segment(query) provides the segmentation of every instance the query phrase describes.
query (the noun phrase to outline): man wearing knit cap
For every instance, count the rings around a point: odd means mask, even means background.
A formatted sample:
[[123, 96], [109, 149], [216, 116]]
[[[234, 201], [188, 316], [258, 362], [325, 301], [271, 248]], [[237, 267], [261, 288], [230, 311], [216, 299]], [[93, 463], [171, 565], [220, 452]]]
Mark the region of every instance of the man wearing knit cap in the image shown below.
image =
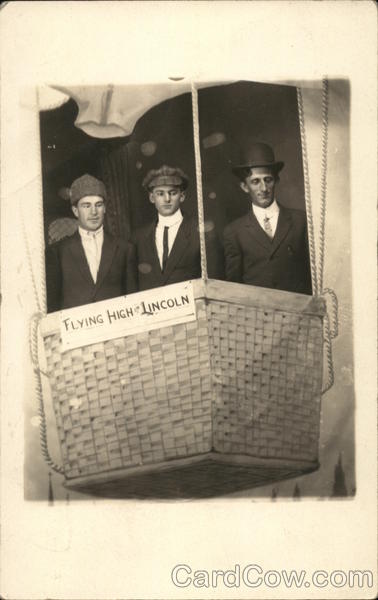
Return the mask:
[[130, 262], [140, 291], [201, 277], [200, 245], [197, 220], [183, 214], [181, 208], [185, 198], [185, 192], [188, 186], [188, 177], [181, 169], [164, 165], [158, 169], [149, 171], [142, 184], [148, 194], [149, 200], [155, 207], [158, 218], [136, 232], [133, 239], [133, 248]]
[[127, 272], [127, 246], [123, 241], [115, 238], [103, 229], [107, 195], [104, 183], [91, 175], [85, 174], [74, 181], [70, 189], [71, 209], [78, 221], [78, 230], [73, 234], [48, 247], [46, 254], [46, 277], [48, 313], [119, 296], [135, 291]]
[[228, 225], [224, 231], [224, 246], [226, 279], [230, 281], [306, 294], [312, 294], [306, 215], [304, 211], [285, 207], [276, 200], [276, 187], [279, 181], [279, 173], [285, 164], [281, 161], [276, 161], [272, 148], [265, 143], [251, 143], [247, 140], [241, 150], [241, 155], [237, 165], [232, 170], [238, 178], [241, 189], [250, 196], [251, 206], [249, 213]]

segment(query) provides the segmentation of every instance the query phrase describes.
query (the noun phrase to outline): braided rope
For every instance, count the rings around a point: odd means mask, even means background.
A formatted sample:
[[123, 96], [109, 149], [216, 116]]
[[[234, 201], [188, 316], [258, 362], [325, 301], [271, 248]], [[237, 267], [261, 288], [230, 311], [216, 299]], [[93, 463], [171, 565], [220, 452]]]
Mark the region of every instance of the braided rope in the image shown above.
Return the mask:
[[323, 291], [324, 256], [325, 250], [325, 233], [326, 211], [327, 176], [328, 143], [328, 79], [323, 77], [322, 86], [322, 129], [321, 140], [322, 138], [321, 179], [320, 208], [319, 250], [319, 261], [318, 278], [319, 292]]
[[31, 318], [30, 327], [31, 325], [30, 334], [29, 345], [32, 363], [33, 363], [36, 383], [36, 390], [38, 402], [39, 428], [41, 450], [47, 464], [57, 473], [64, 474], [64, 470], [62, 466], [57, 465], [50, 456], [48, 448], [47, 431], [46, 417], [44, 407], [41, 374], [48, 375], [39, 368], [38, 345], [38, 330], [39, 322], [43, 315], [41, 312], [36, 312]]
[[305, 122], [303, 99], [301, 89], [297, 86], [297, 98], [299, 118], [301, 139], [302, 152], [303, 162], [304, 180], [305, 200], [307, 219], [310, 256], [311, 275], [312, 281], [312, 287], [314, 295], [318, 295], [319, 291], [317, 273], [316, 254], [314, 228], [314, 224], [312, 212], [311, 193], [309, 172], [308, 165], [308, 159], [306, 139]]
[[328, 115], [329, 93], [328, 78], [322, 78], [322, 119], [321, 142], [321, 179], [320, 202], [319, 247], [318, 263], [316, 260], [314, 226], [311, 203], [310, 180], [309, 176], [304, 113], [303, 100], [301, 89], [297, 87], [297, 96], [301, 138], [303, 159], [305, 194], [306, 208], [308, 224], [308, 231], [313, 289], [314, 295], [330, 296], [332, 309], [332, 325], [330, 321], [328, 306], [324, 319], [324, 339], [325, 353], [328, 375], [322, 394], [326, 392], [333, 386], [335, 377], [334, 372], [332, 352], [332, 341], [338, 334], [338, 300], [334, 291], [329, 288], [323, 289], [325, 245], [326, 202], [327, 186], [328, 148]]
[[[333, 289], [329, 288], [325, 288], [322, 293], [325, 298], [327, 294], [330, 296], [332, 305], [332, 321], [330, 324], [330, 335], [332, 340], [338, 336], [338, 299]], [[329, 315], [329, 311], [328, 312]]]
[[193, 125], [194, 143], [195, 157], [196, 179], [197, 192], [198, 214], [200, 244], [201, 266], [201, 276], [204, 283], [208, 279], [205, 237], [204, 211], [203, 202], [202, 174], [201, 161], [199, 127], [198, 104], [198, 93], [193, 81], [191, 84], [192, 109]]
[[[38, 311], [31, 317], [29, 339], [29, 350], [33, 367], [35, 379], [35, 389], [38, 403], [39, 429], [40, 442], [42, 453], [47, 463], [52, 469], [61, 474], [65, 474], [63, 468], [55, 463], [51, 458], [48, 449], [46, 417], [44, 408], [41, 375], [49, 376], [39, 368], [38, 349], [38, 329], [39, 321], [46, 312], [46, 289], [44, 248], [45, 246], [43, 224], [43, 205], [42, 182], [41, 172], [39, 175], [38, 180], [39, 186], [39, 199], [37, 208], [39, 220], [39, 246], [40, 250], [39, 257], [40, 279], [40, 289], [42, 297], [39, 296], [33, 265], [32, 255], [26, 228], [22, 203], [19, 204], [20, 217], [25, 246], [28, 267], [31, 280], [34, 298]], [[34, 143], [36, 155], [40, 156], [40, 148], [39, 127], [37, 122], [36, 133], [34, 137]], [[36, 109], [35, 114], [38, 121], [38, 115], [39, 99], [38, 88], [36, 88]]]
[[[44, 247], [45, 248], [44, 224], [43, 201], [42, 176], [41, 167], [38, 174], [38, 208], [37, 206], [39, 225], [38, 231], [39, 241], [39, 272], [40, 276], [41, 302], [42, 311], [46, 313], [47, 306], [46, 295], [45, 257]], [[37, 121], [35, 141], [35, 151], [37, 156], [41, 156], [40, 133], [39, 113], [40, 99], [38, 86], [36, 92], [37, 112], [36, 117]]]
[[[40, 279], [39, 287], [41, 292], [39, 296], [34, 272], [32, 256], [27, 233], [22, 205], [22, 202], [19, 203], [20, 216], [25, 244], [28, 265], [32, 283], [34, 297], [39, 311], [46, 313], [46, 290], [45, 267], [45, 257], [44, 252], [45, 244], [43, 222], [44, 222], [43, 207], [42, 178], [40, 171], [37, 178], [38, 184], [38, 203], [37, 207], [38, 221], [38, 237], [39, 241], [38, 248], [40, 249], [38, 263], [39, 267]], [[38, 88], [36, 88], [36, 106], [35, 115], [36, 121], [35, 134], [32, 139], [34, 147], [35, 156], [41, 156], [38, 116], [39, 99]], [[35, 207], [33, 204], [33, 212], [35, 212]]]
[[333, 385], [335, 380], [332, 352], [332, 340], [338, 335], [338, 301], [335, 292], [329, 288], [323, 291], [323, 285], [325, 254], [325, 236], [326, 214], [327, 177], [328, 155], [328, 119], [329, 89], [328, 80], [325, 76], [322, 81], [322, 120], [321, 143], [321, 179], [320, 202], [319, 248], [318, 279], [318, 286], [319, 292], [324, 296], [329, 293], [332, 304], [333, 320], [332, 327], [330, 323], [329, 312], [328, 310], [324, 321], [324, 340], [326, 352], [326, 358], [328, 373], [326, 384], [322, 391], [322, 394], [326, 393]]
[[32, 260], [30, 248], [27, 235], [24, 217], [22, 207], [20, 202], [19, 206], [20, 212], [20, 217], [24, 239], [28, 266], [32, 284], [34, 296], [34, 298], [38, 309], [41, 313], [42, 309], [41, 304], [34, 275], [33, 265]]
[[326, 353], [326, 361], [328, 369], [328, 373], [327, 380], [323, 388], [321, 393], [323, 394], [330, 390], [334, 383], [334, 373], [332, 351], [332, 338], [330, 328], [329, 317], [327, 312], [324, 317], [324, 334], [325, 332], [324, 341]]

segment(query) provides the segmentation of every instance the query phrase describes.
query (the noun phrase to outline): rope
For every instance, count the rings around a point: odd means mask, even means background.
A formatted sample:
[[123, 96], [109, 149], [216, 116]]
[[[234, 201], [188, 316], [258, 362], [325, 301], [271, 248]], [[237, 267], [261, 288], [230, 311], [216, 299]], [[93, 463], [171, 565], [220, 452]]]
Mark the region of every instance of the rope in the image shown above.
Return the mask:
[[[337, 338], [338, 334], [338, 301], [335, 291], [330, 288], [325, 288], [322, 293], [323, 297], [327, 297], [327, 293], [331, 298], [332, 314], [332, 320], [329, 327], [330, 335], [331, 339]], [[327, 314], [329, 315], [329, 310], [327, 310]]]
[[334, 373], [332, 351], [332, 337], [330, 329], [329, 317], [327, 312], [324, 317], [324, 333], [325, 331], [324, 341], [326, 354], [325, 356], [328, 370], [328, 374], [326, 382], [323, 388], [321, 393], [323, 394], [330, 390], [334, 383]]
[[30, 324], [31, 328], [29, 338], [29, 350], [33, 367], [35, 379], [35, 389], [38, 403], [39, 431], [40, 443], [42, 454], [45, 459], [47, 464], [55, 471], [63, 475], [65, 470], [51, 459], [48, 449], [47, 432], [46, 418], [43, 401], [43, 392], [42, 387], [41, 374], [48, 377], [48, 374], [39, 368], [38, 349], [38, 329], [39, 321], [44, 315], [41, 309], [41, 305], [37, 289], [32, 262], [31, 254], [27, 236], [23, 212], [20, 204], [21, 220], [24, 237], [27, 259], [35, 300], [38, 310], [31, 318]]
[[328, 157], [328, 119], [329, 89], [328, 80], [325, 76], [322, 81], [322, 120], [321, 143], [321, 178], [320, 201], [319, 249], [318, 276], [318, 291], [325, 297], [329, 295], [331, 299], [333, 320], [331, 326], [328, 306], [324, 321], [324, 340], [326, 356], [326, 361], [328, 373], [327, 378], [322, 394], [326, 393], [333, 385], [335, 380], [332, 352], [332, 341], [338, 334], [338, 301], [335, 292], [329, 288], [323, 289], [324, 264], [325, 260], [325, 236], [326, 214], [327, 175]]
[[31, 255], [26, 229], [24, 217], [21, 202], [19, 206], [20, 210], [20, 217], [24, 239], [28, 266], [32, 284], [35, 302], [39, 311], [42, 312], [41, 304], [34, 275], [33, 265]]
[[324, 339], [325, 355], [328, 374], [322, 393], [326, 392], [334, 385], [334, 372], [332, 352], [332, 341], [338, 334], [338, 300], [334, 291], [329, 288], [323, 289], [324, 264], [325, 260], [325, 234], [326, 212], [327, 176], [328, 156], [328, 115], [329, 93], [328, 78], [322, 78], [322, 116], [321, 145], [321, 177], [320, 200], [319, 250], [318, 263], [316, 260], [314, 226], [311, 203], [311, 197], [307, 147], [306, 142], [305, 121], [303, 99], [301, 89], [297, 87], [297, 96], [300, 127], [303, 159], [305, 198], [308, 226], [311, 272], [314, 295], [330, 296], [331, 301], [332, 323], [329, 316], [330, 310], [327, 302], [327, 312], [324, 318]]
[[[38, 221], [39, 225], [38, 230], [39, 244], [38, 246], [40, 250], [39, 255], [39, 265], [40, 281], [39, 286], [41, 293], [41, 297], [38, 293], [31, 254], [22, 206], [22, 202], [19, 203], [20, 216], [25, 244], [26, 249], [27, 261], [31, 278], [34, 296], [37, 307], [39, 311], [46, 313], [46, 291], [45, 268], [45, 258], [44, 249], [45, 245], [43, 224], [44, 220], [43, 209], [42, 176], [40, 172], [37, 177], [38, 183], [39, 200], [37, 208], [38, 214]], [[39, 138], [39, 124], [38, 122], [35, 131], [36, 135], [31, 139], [34, 143], [36, 156], [40, 156], [41, 152]], [[36, 93], [36, 120], [38, 116], [39, 97], [37, 88]], [[34, 206], [32, 211], [35, 212]]]
[[198, 106], [198, 93], [193, 81], [191, 84], [192, 109], [193, 123], [194, 143], [195, 157], [196, 179], [197, 192], [198, 212], [200, 245], [201, 265], [201, 277], [205, 283], [208, 277], [207, 270], [205, 235], [204, 213], [203, 200], [202, 175], [200, 145]]
[[319, 241], [319, 259], [318, 280], [319, 292], [323, 291], [324, 256], [325, 246], [325, 233], [326, 211], [327, 174], [328, 142], [328, 79], [324, 78], [322, 82], [322, 131], [321, 140], [322, 138], [321, 179], [320, 206], [320, 218]]
[[50, 456], [48, 448], [47, 432], [46, 417], [44, 407], [41, 374], [49, 376], [39, 368], [38, 345], [38, 330], [39, 322], [43, 315], [41, 312], [37, 312], [32, 316], [30, 325], [31, 325], [29, 344], [32, 363], [33, 363], [36, 382], [36, 390], [38, 403], [39, 429], [41, 450], [47, 464], [57, 473], [64, 474], [64, 470], [62, 466], [57, 465]]
[[[42, 177], [42, 173], [40, 168], [38, 180], [38, 188], [39, 196], [38, 209], [39, 227], [38, 231], [39, 237], [39, 249], [40, 247], [39, 260], [40, 286], [42, 301], [41, 302], [42, 310], [45, 314], [47, 309], [46, 292], [45, 261], [45, 254], [44, 250], [45, 246], [44, 225], [43, 200]], [[35, 149], [38, 156], [41, 156], [40, 136], [39, 131], [40, 130], [39, 123], [39, 108], [40, 104], [39, 97], [39, 90], [37, 86], [36, 91], [36, 99], [38, 112], [36, 113], [38, 122], [37, 121]]]
[[44, 315], [45, 310], [42, 312], [41, 304], [37, 288], [34, 272], [30, 248], [28, 240], [23, 212], [20, 204], [21, 221], [24, 238], [28, 266], [31, 279], [35, 302], [39, 311], [33, 315], [30, 322], [31, 330], [29, 337], [29, 349], [35, 377], [35, 388], [38, 404], [39, 426], [39, 431], [41, 450], [44, 457], [48, 465], [54, 470], [59, 473], [64, 474], [63, 468], [57, 465], [51, 458], [48, 451], [46, 419], [43, 402], [43, 395], [41, 378], [41, 374], [47, 377], [49, 375], [39, 368], [38, 351], [38, 327], [39, 321]]
[[[45, 268], [43, 218], [43, 206], [42, 195], [41, 174], [39, 174], [39, 200], [37, 209], [39, 220], [39, 247], [41, 250], [39, 256], [40, 276], [40, 288], [42, 299], [40, 297], [37, 286], [34, 271], [31, 251], [27, 234], [23, 210], [22, 203], [19, 204], [20, 215], [28, 265], [32, 286], [34, 298], [38, 311], [31, 318], [30, 324], [29, 345], [29, 349], [35, 377], [35, 388], [38, 402], [39, 430], [40, 442], [42, 453], [48, 465], [55, 471], [64, 475], [64, 469], [53, 461], [50, 456], [48, 449], [46, 418], [43, 401], [43, 395], [41, 375], [48, 377], [47, 373], [41, 370], [39, 366], [38, 351], [38, 326], [40, 318], [42, 318], [46, 312], [46, 291]], [[35, 144], [38, 148], [35, 148], [36, 154], [40, 156], [39, 129], [37, 125], [36, 129]], [[38, 119], [39, 96], [37, 88], [36, 95], [36, 118]]]
[[306, 139], [304, 110], [302, 93], [300, 88], [297, 86], [297, 97], [299, 118], [302, 150], [303, 160], [304, 180], [305, 200], [308, 229], [308, 235], [310, 255], [310, 263], [311, 269], [312, 287], [314, 295], [318, 295], [319, 291], [318, 284], [315, 241], [313, 216], [312, 214], [311, 191], [308, 164], [308, 159]]

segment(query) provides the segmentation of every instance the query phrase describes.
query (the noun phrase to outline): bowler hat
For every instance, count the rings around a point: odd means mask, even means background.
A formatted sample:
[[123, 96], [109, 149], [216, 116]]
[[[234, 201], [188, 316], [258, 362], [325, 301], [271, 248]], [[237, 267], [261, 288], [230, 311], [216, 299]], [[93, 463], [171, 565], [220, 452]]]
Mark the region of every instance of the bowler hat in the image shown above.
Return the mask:
[[107, 197], [105, 186], [103, 182], [88, 174], [86, 174], [74, 180], [71, 186], [70, 191], [70, 196], [71, 204], [76, 205], [80, 199], [86, 196], [101, 196], [105, 201]]
[[258, 167], [272, 167], [277, 173], [284, 167], [284, 162], [275, 160], [273, 149], [268, 144], [258, 142], [260, 143], [245, 143], [241, 146], [238, 160], [238, 164], [233, 165], [232, 171], [237, 173], [240, 169]]
[[149, 171], [143, 181], [142, 186], [146, 189], [150, 189], [154, 187], [164, 185], [181, 186], [186, 189], [188, 182], [188, 177], [180, 168], [176, 168], [164, 165], [158, 169]]

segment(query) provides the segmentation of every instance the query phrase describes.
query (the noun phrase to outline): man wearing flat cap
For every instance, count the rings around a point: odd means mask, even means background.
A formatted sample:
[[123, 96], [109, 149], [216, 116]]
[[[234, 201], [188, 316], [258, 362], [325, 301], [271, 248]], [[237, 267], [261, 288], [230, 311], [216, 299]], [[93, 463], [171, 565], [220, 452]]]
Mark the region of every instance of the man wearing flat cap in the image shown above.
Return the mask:
[[272, 148], [264, 143], [249, 143], [242, 149], [240, 162], [232, 170], [238, 178], [241, 189], [248, 195], [251, 201], [251, 209], [248, 214], [236, 220], [227, 226], [224, 231], [224, 246], [226, 279], [230, 281], [306, 294], [312, 294], [306, 215], [304, 211], [285, 207], [276, 199], [276, 187], [279, 181], [279, 173], [285, 164], [281, 161], [276, 161]]
[[135, 291], [135, 285], [127, 272], [127, 245], [121, 240], [115, 238], [103, 229], [107, 195], [103, 182], [90, 175], [86, 174], [74, 181], [70, 189], [71, 209], [78, 221], [78, 230], [71, 236], [65, 238], [48, 247], [46, 254], [46, 280], [48, 313], [115, 297]]
[[[185, 192], [188, 186], [188, 176], [179, 168], [164, 165], [158, 169], [149, 171], [142, 184], [148, 194], [149, 200], [155, 207], [157, 215], [155, 220], [136, 232], [133, 239], [133, 249], [130, 262], [135, 273], [140, 291], [201, 277], [200, 245], [197, 220], [193, 218], [183, 214], [181, 208], [185, 198]], [[212, 248], [210, 244], [210, 253]]]

